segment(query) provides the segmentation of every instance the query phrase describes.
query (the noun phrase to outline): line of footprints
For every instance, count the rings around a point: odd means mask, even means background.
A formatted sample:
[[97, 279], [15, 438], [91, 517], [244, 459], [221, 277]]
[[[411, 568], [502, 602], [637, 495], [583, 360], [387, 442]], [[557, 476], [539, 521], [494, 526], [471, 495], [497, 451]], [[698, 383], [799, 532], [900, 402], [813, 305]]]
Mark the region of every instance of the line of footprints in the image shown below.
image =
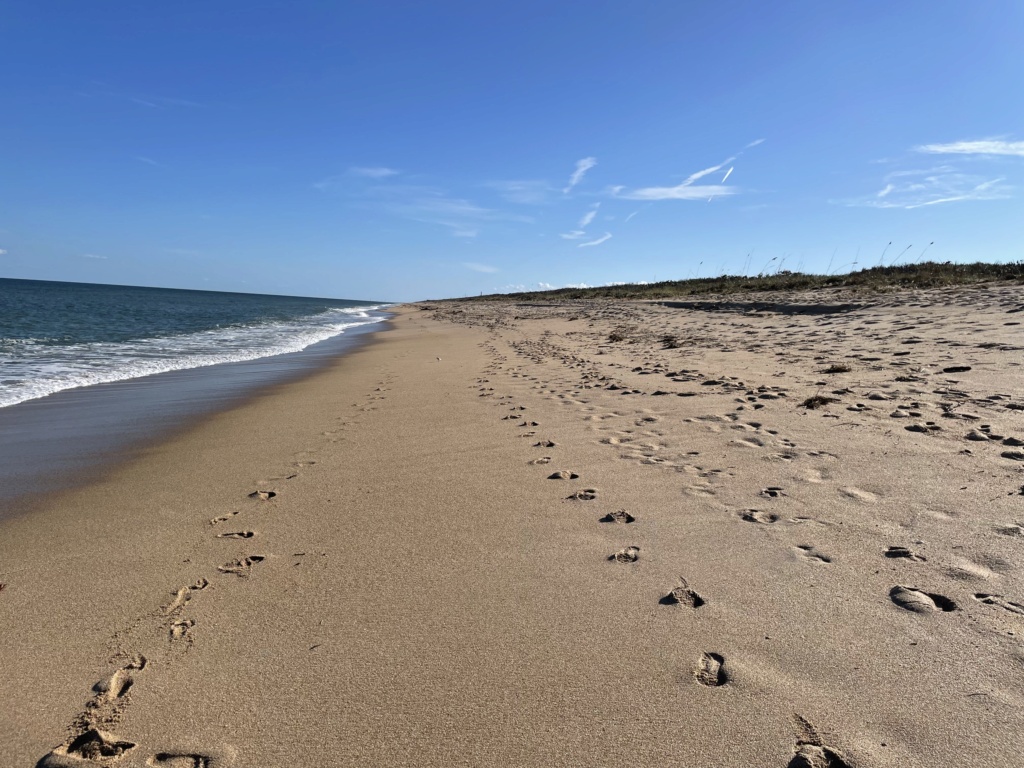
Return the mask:
[[[117, 650], [110, 661], [121, 664], [108, 678], [93, 685], [93, 695], [71, 724], [72, 737], [39, 760], [35, 768], [81, 768], [86, 765], [109, 765], [135, 754], [139, 745], [116, 735], [110, 730], [122, 720], [130, 699], [129, 694], [149, 665], [169, 662], [182, 653], [187, 653], [195, 641], [193, 630], [197, 624], [196, 619], [185, 615], [190, 602], [198, 595], [212, 586], [212, 581], [204, 577], [172, 592], [169, 602], [137, 620], [130, 627], [115, 634], [113, 640], [118, 649], [130, 644], [128, 635], [139, 629], [149, 629], [165, 636], [165, 644], [147, 655]], [[167, 749], [150, 754], [143, 763], [151, 768], [229, 768], [236, 760], [235, 750], [229, 746], [218, 749]], [[246, 580], [258, 565], [268, 558], [263, 554], [246, 554], [217, 566], [212, 578], [232, 576]], [[210, 523], [216, 530], [253, 506], [273, 503], [278, 494], [274, 490], [259, 488], [248, 494], [248, 506], [211, 519]], [[287, 481], [298, 477], [301, 470], [317, 464], [303, 454], [304, 458], [292, 462], [287, 473], [273, 480]], [[252, 540], [257, 534], [251, 530], [229, 530], [215, 533], [216, 538], [228, 541]], [[371, 402], [382, 399], [386, 381], [382, 381], [364, 404], [352, 403], [353, 407], [367, 410]], [[294, 557], [304, 556], [306, 552], [295, 552]]]
[[[814, 727], [800, 715], [793, 715], [797, 735], [792, 758], [786, 768], [852, 768], [851, 764], [835, 749], [825, 744]], [[519, 433], [521, 437], [534, 437], [540, 424], [524, 415], [527, 407], [507, 402], [513, 399], [510, 395], [496, 395], [489, 378], [477, 378], [476, 385], [480, 397], [495, 397], [499, 405], [510, 411], [500, 419], [527, 431]], [[715, 688], [727, 685], [730, 679], [724, 656], [718, 652], [704, 651], [696, 662], [692, 674], [695, 683], [704, 687]], [[685, 578], [679, 576], [678, 583], [658, 601], [662, 605], [694, 610], [701, 608], [707, 601], [690, 586]], [[629, 544], [606, 557], [610, 562], [627, 565], [637, 562], [640, 557], [640, 548]], [[602, 523], [627, 525], [635, 522], [636, 517], [624, 508], [606, 514], [598, 520]], [[584, 488], [573, 492], [565, 498], [570, 501], [591, 501], [598, 497], [598, 489]], [[939, 595], [925, 595], [909, 588], [899, 588], [906, 591], [907, 602], [944, 600]], [[546, 476], [551, 480], [577, 480], [581, 476], [569, 470], [558, 470]], [[557, 443], [549, 439], [542, 439], [532, 444], [534, 448], [548, 449], [557, 447]], [[828, 558], [806, 546], [804, 556], [829, 563]], [[554, 459], [547, 455], [528, 461], [532, 465], [549, 465]], [[906, 606], [911, 610], [928, 610], [924, 602]], [[496, 365], [484, 371], [488, 375], [494, 375], [503, 369]], [[941, 603], [932, 603], [940, 610], [950, 610]], [[894, 596], [893, 601], [901, 604]]]

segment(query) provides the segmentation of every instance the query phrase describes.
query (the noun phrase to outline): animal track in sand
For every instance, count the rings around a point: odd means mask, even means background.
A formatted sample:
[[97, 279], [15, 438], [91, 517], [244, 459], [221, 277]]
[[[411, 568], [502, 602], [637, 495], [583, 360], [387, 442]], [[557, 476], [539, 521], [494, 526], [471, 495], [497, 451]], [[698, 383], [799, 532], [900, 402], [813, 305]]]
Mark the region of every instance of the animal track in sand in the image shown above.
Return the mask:
[[257, 490], [248, 495], [249, 498], [267, 501], [274, 498], [278, 494], [274, 491], [264, 490]]
[[754, 509], [747, 509], [737, 513], [744, 521], [762, 524], [771, 524], [776, 522], [780, 519], [779, 515]]
[[831, 558], [815, 550], [813, 546], [809, 545], [798, 545], [794, 547], [799, 558], [813, 562], [828, 563], [832, 562]]
[[639, 558], [639, 548], [634, 546], [628, 546], [609, 556], [607, 560], [626, 564], [636, 562]]
[[898, 559], [906, 559], [915, 562], [925, 562], [927, 558], [914, 552], [914, 551], [908, 548], [900, 546], [889, 546], [884, 553], [885, 558]]
[[781, 487], [772, 486], [764, 488], [760, 491], [760, 495], [767, 498], [780, 498], [788, 496]]
[[533, 447], [543, 447], [547, 448], [556, 447], [558, 443], [548, 440], [545, 440], [535, 443]]
[[728, 683], [728, 676], [724, 668], [725, 659], [722, 655], [710, 652], [704, 652], [698, 661], [693, 673], [696, 682], [707, 687], [718, 687]]
[[902, 608], [917, 613], [948, 612], [955, 611], [957, 607], [956, 603], [943, 595], [925, 592], [909, 587], [898, 585], [890, 589], [889, 596], [893, 603]]
[[996, 606], [1015, 614], [1020, 615], [1024, 615], [1024, 605], [1013, 602], [999, 595], [980, 593], [975, 593], [973, 596], [975, 600], [987, 605]]
[[995, 532], [1001, 535], [1015, 537], [1024, 537], [1024, 524], [1017, 523], [1006, 526], [998, 527], [995, 528]]
[[794, 756], [788, 764], [787, 768], [854, 768], [839, 753], [829, 746], [825, 745], [812, 725], [799, 715], [794, 715], [798, 734], [796, 743], [794, 747]]
[[659, 603], [663, 605], [673, 605], [692, 608], [696, 609], [704, 605], [705, 601], [701, 596], [689, 587], [687, 582], [683, 577], [679, 577], [680, 584], [659, 600]]
[[549, 475], [547, 479], [562, 480], [572, 480], [577, 479], [581, 476], [574, 472], [566, 470], [560, 470]]
[[222, 533], [217, 535], [218, 538], [247, 539], [252, 538], [255, 534], [251, 531], [237, 531], [235, 532], [230, 532]]
[[590, 488], [592, 489], [585, 489], [575, 492], [566, 498], [568, 500], [589, 501], [595, 499], [597, 496], [598, 490]]
[[544, 465], [549, 463], [552, 461], [552, 457], [545, 456], [534, 459], [527, 462], [530, 465]]
[[600, 519], [599, 522], [608, 523], [629, 524], [634, 522], [636, 518], [625, 510], [621, 509], [607, 514]]
[[37, 768], [68, 768], [73, 765], [86, 764], [105, 764], [118, 760], [136, 747], [135, 743], [121, 740], [109, 732], [91, 728], [73, 739], [69, 743], [56, 747], [37, 764]]
[[251, 555], [229, 562], [216, 568], [222, 573], [235, 575], [241, 577], [247, 577], [250, 573], [253, 566], [263, 561], [266, 557], [258, 555]]

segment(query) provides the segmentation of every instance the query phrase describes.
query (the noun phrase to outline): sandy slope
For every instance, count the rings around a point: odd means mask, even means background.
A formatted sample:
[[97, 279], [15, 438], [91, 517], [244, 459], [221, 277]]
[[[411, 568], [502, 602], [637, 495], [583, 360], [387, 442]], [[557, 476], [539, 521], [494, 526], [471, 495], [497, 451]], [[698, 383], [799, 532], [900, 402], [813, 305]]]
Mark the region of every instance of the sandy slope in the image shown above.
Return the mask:
[[[8, 713], [0, 721], [1, 764], [156, 766], [491, 765], [861, 766], [1016, 766], [1024, 749], [1024, 446], [1023, 336], [1020, 288], [1000, 287], [866, 299], [829, 293], [777, 297], [777, 307], [756, 312], [741, 298], [719, 306], [572, 305], [558, 306], [437, 305], [405, 308], [381, 339], [325, 372], [229, 412], [0, 530], [0, 676]], [[812, 410], [800, 404], [814, 394], [836, 399]]]

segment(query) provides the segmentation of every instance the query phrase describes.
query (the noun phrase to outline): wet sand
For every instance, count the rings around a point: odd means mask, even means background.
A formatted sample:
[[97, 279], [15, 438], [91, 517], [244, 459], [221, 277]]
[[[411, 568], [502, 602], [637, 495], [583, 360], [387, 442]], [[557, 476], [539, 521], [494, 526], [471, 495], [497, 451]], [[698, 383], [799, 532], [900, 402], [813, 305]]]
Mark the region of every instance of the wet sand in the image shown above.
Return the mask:
[[10, 714], [0, 720], [4, 764], [155, 766], [489, 765], [857, 766], [1015, 766], [1024, 747], [1024, 399], [1020, 287], [993, 286], [872, 296], [824, 292], [662, 306], [616, 303], [559, 305], [439, 304], [402, 307], [392, 329], [321, 374], [275, 390], [156, 446], [87, 487], [55, 496], [33, 514], [0, 523], [0, 620], [5, 628], [0, 671]]

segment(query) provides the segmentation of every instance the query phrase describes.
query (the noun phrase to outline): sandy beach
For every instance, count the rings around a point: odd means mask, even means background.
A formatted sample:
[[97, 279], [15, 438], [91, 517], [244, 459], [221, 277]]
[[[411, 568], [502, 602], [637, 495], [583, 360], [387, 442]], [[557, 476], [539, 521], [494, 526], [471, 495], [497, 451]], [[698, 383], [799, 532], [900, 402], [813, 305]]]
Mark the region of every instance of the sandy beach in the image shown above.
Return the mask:
[[214, 768], [349, 766], [678, 766], [690, 768], [1019, 767], [1024, 749], [1024, 302], [1017, 284], [879, 294], [832, 290], [653, 303], [605, 302], [548, 303], [446, 302], [403, 306], [374, 341], [307, 379], [277, 387], [156, 446], [83, 487], [51, 496], [25, 514], [0, 522], [0, 678], [5, 694], [0, 765]]

